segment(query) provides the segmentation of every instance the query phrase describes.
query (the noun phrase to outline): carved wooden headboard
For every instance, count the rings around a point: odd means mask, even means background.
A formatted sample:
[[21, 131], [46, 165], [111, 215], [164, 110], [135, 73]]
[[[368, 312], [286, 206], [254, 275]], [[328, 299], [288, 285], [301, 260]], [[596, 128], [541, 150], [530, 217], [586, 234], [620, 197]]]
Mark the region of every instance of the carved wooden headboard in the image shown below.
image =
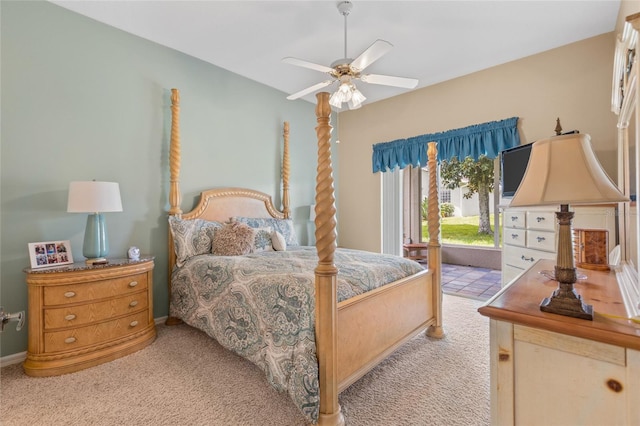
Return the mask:
[[[202, 191], [198, 203], [191, 211], [183, 213], [180, 207], [182, 196], [179, 185], [181, 155], [180, 150], [179, 113], [180, 112], [179, 93], [177, 89], [172, 89], [171, 104], [172, 117], [170, 145], [170, 180], [169, 199], [170, 205], [169, 216], [176, 216], [186, 220], [202, 219], [210, 221], [227, 222], [231, 217], [238, 216], [261, 218], [278, 218], [282, 219], [290, 217], [289, 192], [290, 158], [289, 153], [289, 123], [284, 121], [283, 132], [284, 145], [283, 150], [282, 179], [283, 183], [282, 200], [283, 207], [281, 212], [274, 205], [271, 196], [259, 191], [242, 188], [216, 188]], [[171, 232], [169, 232], [168, 242], [169, 262], [169, 282], [175, 264], [176, 258]]]

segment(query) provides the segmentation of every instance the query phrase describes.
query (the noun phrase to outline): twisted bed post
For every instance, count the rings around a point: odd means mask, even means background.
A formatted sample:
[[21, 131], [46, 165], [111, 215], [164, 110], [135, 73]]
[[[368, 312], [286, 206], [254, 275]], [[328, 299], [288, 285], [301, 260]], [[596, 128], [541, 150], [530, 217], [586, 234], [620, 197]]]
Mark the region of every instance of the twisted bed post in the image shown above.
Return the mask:
[[320, 400], [318, 425], [344, 425], [344, 420], [338, 400], [337, 351], [337, 275], [338, 271], [334, 263], [334, 254], [336, 246], [336, 235], [335, 206], [330, 146], [331, 125], [330, 120], [331, 109], [329, 103], [329, 93], [323, 92], [317, 94], [317, 105], [316, 109], [317, 123], [316, 130], [318, 142], [318, 162], [317, 167], [315, 207], [316, 245], [319, 259], [315, 274], [316, 314], [315, 330], [319, 372]]
[[282, 197], [283, 213], [285, 218], [290, 218], [289, 195], [289, 184], [290, 168], [289, 145], [289, 122], [285, 121], [283, 128], [283, 133], [284, 145], [282, 173], [283, 187]]
[[[170, 161], [170, 179], [169, 198], [170, 208], [168, 212], [170, 216], [179, 216], [183, 213], [180, 207], [181, 201], [181, 195], [179, 187], [180, 163], [181, 159], [180, 152], [180, 135], [179, 126], [180, 100], [178, 88], [171, 88], [171, 109], [172, 117], [171, 122], [170, 145], [169, 159]], [[169, 301], [171, 296], [171, 277], [175, 260], [175, 252], [173, 246], [173, 238], [169, 230], [168, 241], [168, 251], [169, 255], [168, 270], [168, 287]], [[182, 321], [174, 317], [170, 317], [170, 312], [166, 321], [166, 325], [173, 325], [180, 324]]]
[[428, 251], [428, 268], [433, 271], [434, 276], [433, 283], [433, 295], [436, 323], [427, 329], [427, 335], [436, 338], [442, 338], [444, 334], [442, 326], [442, 319], [441, 260], [440, 227], [440, 212], [438, 199], [437, 164], [437, 142], [429, 142], [427, 151], [428, 159], [429, 180], [428, 195], [428, 230], [429, 234]]

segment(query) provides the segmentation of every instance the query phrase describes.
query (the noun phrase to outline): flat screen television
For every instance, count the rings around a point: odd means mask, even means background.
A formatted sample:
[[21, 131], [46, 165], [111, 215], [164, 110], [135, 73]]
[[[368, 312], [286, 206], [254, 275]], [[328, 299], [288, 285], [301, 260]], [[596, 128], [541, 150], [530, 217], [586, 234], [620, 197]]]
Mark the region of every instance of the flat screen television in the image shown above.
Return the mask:
[[507, 149], [501, 152], [501, 174], [502, 196], [505, 197], [512, 197], [517, 190], [523, 178], [527, 167], [532, 145], [531, 143]]

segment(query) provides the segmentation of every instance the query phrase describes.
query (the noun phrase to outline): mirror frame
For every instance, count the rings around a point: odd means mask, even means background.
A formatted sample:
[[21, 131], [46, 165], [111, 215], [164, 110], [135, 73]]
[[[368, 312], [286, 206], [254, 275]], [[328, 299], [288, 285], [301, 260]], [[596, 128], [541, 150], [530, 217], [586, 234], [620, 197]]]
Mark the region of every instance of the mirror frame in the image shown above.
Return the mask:
[[[618, 186], [626, 196], [630, 197], [631, 178], [634, 178], [636, 194], [640, 186], [640, 155], [639, 151], [640, 133], [640, 92], [638, 88], [639, 75], [638, 58], [640, 43], [638, 35], [640, 28], [640, 12], [627, 17], [622, 34], [617, 37], [614, 61], [612, 102], [611, 110], [618, 115]], [[632, 317], [638, 317], [640, 313], [640, 284], [638, 278], [638, 266], [640, 262], [638, 251], [638, 231], [640, 223], [636, 203], [626, 202], [618, 204], [619, 215], [618, 230], [622, 261], [615, 270], [627, 312]], [[630, 137], [633, 137], [635, 148], [635, 159], [630, 156]], [[635, 135], [629, 135], [629, 125], [634, 123]]]

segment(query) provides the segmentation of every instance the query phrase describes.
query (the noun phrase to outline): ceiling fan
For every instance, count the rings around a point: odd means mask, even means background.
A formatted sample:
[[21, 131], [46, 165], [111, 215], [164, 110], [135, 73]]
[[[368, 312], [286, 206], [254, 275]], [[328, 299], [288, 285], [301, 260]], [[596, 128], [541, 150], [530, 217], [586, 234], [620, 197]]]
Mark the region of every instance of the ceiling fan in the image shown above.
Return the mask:
[[291, 57], [283, 58], [283, 62], [293, 65], [308, 68], [329, 74], [332, 78], [302, 90], [287, 97], [290, 100], [294, 100], [328, 86], [336, 82], [340, 83], [338, 89], [330, 98], [330, 104], [339, 109], [343, 103], [347, 103], [350, 109], [358, 109], [366, 98], [355, 86], [354, 80], [360, 80], [367, 83], [413, 89], [418, 85], [418, 79], [375, 74], [362, 74], [364, 69], [390, 51], [393, 45], [386, 41], [378, 39], [355, 59], [347, 58], [347, 18], [353, 6], [350, 1], [343, 1], [337, 4], [338, 12], [344, 16], [344, 58], [334, 61], [329, 67], [322, 65]]

